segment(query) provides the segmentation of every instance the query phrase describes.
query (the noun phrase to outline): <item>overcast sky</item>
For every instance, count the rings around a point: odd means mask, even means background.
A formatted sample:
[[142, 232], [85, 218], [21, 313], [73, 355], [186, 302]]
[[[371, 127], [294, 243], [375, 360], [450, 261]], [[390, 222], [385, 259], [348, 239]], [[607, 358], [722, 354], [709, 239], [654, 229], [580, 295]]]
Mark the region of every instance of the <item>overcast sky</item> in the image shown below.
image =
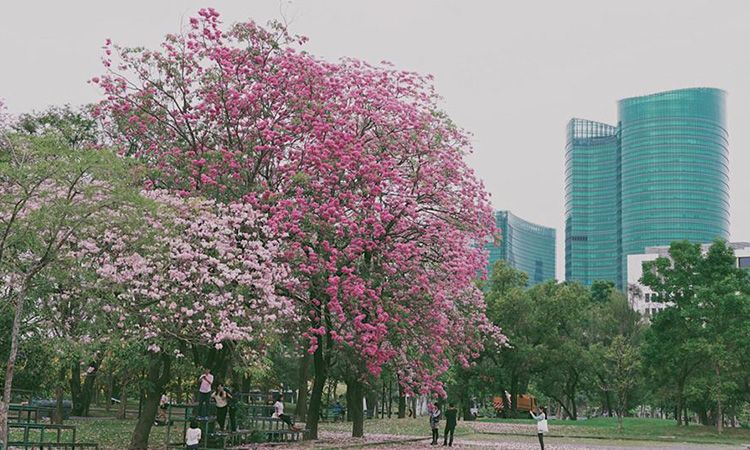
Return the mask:
[[164, 34], [177, 31], [202, 6], [214, 6], [228, 23], [252, 18], [260, 23], [285, 18], [292, 32], [310, 37], [307, 50], [331, 61], [347, 55], [374, 62], [387, 60], [404, 69], [433, 74], [446, 111], [457, 123], [473, 133], [475, 152], [468, 161], [483, 179], [496, 209], [509, 209], [522, 218], [558, 229], [557, 278], [564, 276], [564, 151], [566, 122], [573, 116], [614, 123], [617, 99], [678, 88], [701, 86], [717, 87], [727, 91], [731, 168], [731, 239], [750, 240], [750, 209], [745, 206], [749, 194], [750, 94], [750, 2], [732, 1], [480, 1], [349, 0], [329, 1], [190, 1], [186, 0], [68, 1], [24, 1], [6, 1], [0, 11], [0, 98], [5, 98], [12, 113], [44, 109], [47, 105], [81, 104], [97, 100], [97, 91], [85, 81], [101, 71], [99, 50], [106, 37], [125, 45], [157, 46]]

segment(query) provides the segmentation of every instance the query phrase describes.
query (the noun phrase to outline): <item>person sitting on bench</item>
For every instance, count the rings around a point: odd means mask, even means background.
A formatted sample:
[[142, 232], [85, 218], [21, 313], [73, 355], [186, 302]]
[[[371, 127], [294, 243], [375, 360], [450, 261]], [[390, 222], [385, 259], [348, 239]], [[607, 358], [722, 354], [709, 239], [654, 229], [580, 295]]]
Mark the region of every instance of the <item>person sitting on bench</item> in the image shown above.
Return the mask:
[[276, 401], [273, 406], [274, 406], [274, 410], [273, 417], [281, 419], [285, 423], [289, 426], [291, 431], [300, 431], [301, 429], [297, 427], [293, 424], [290, 416], [284, 414], [284, 406], [281, 395], [278, 395]]

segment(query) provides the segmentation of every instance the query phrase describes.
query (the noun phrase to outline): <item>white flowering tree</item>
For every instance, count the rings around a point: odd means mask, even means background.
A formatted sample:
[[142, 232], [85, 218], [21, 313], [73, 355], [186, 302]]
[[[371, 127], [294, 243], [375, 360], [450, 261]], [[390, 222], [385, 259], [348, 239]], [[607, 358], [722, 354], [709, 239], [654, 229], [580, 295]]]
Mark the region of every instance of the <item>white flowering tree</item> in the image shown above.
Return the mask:
[[32, 301], [32, 293], [40, 281], [40, 275], [68, 256], [66, 248], [73, 240], [84, 238], [86, 233], [97, 234], [103, 227], [111, 225], [113, 212], [133, 199], [129, 184], [125, 162], [105, 150], [72, 150], [55, 138], [22, 138], [6, 135], [0, 142], [0, 301], [8, 303], [15, 312], [11, 333], [11, 346], [5, 372], [2, 400], [0, 402], [0, 443], [7, 447], [7, 415], [19, 342], [19, 331], [25, 316], [25, 306]]
[[148, 354], [147, 385], [143, 411], [132, 436], [131, 448], [147, 448], [150, 429], [156, 415], [160, 396], [169, 380], [172, 362], [185, 351], [200, 346], [222, 347], [252, 341], [252, 350], [260, 354], [268, 337], [281, 329], [287, 320], [294, 320], [293, 306], [290, 300], [276, 294], [277, 286], [289, 283], [289, 269], [276, 262], [281, 253], [281, 244], [270, 232], [261, 213], [244, 203], [225, 204], [197, 198], [181, 198], [163, 191], [143, 192], [154, 206], [143, 210], [145, 227], [137, 229], [109, 229], [99, 238], [77, 242], [73, 251], [76, 257], [97, 272], [101, 291], [113, 293], [101, 308], [112, 319], [112, 327], [124, 338], [141, 340]]

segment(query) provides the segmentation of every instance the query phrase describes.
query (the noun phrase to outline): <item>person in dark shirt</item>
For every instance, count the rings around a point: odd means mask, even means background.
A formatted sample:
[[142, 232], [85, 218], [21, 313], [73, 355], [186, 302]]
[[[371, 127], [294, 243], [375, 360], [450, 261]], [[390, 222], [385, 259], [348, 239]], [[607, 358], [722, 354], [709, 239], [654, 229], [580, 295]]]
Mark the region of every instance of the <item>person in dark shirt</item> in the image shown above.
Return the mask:
[[[457, 417], [458, 411], [453, 402], [451, 402], [445, 412], [446, 424], [444, 434], [444, 446], [452, 446], [455, 428], [457, 424]], [[450, 432], [450, 440], [448, 440], [448, 435]]]
[[228, 412], [230, 420], [230, 430], [233, 432], [237, 430], [236, 415], [237, 403], [237, 399], [233, 396], [233, 392], [229, 386], [230, 381], [227, 381], [223, 388], [227, 395], [228, 401]]

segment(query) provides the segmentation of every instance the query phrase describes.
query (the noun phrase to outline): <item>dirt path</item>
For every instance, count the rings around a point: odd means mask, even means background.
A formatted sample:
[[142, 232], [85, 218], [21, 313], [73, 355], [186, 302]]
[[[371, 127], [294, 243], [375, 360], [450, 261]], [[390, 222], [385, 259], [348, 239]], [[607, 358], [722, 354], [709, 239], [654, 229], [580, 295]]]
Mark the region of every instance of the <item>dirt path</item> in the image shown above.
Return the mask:
[[[400, 449], [418, 450], [442, 448], [442, 440], [438, 447], [430, 445], [430, 439], [418, 436], [411, 436], [379, 434], [371, 434], [363, 438], [352, 438], [349, 433], [341, 432], [322, 431], [318, 441], [298, 443], [268, 444], [246, 447], [250, 449], [343, 449], [347, 448], [392, 449]], [[669, 443], [661, 443], [650, 441], [624, 441], [580, 438], [546, 438], [545, 443], [545, 450], [644, 450], [648, 449], [681, 450], [733, 450], [746, 449], [746, 446], [734, 446], [703, 444]], [[465, 438], [457, 436], [452, 448], [465, 449], [537, 450], [539, 446], [536, 436], [493, 435], [485, 434], [476, 434]]]

